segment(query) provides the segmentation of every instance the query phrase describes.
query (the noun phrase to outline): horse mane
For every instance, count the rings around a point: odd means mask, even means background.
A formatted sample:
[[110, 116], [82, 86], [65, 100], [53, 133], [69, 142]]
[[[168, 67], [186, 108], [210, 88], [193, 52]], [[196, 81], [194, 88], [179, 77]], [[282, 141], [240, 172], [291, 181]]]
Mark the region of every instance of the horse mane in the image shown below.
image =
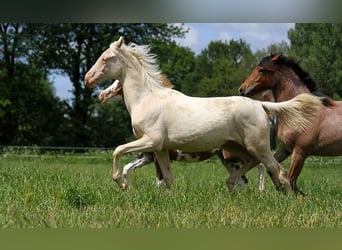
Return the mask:
[[[146, 83], [152, 88], [150, 89], [156, 88], [165, 87], [165, 84], [163, 82], [161, 71], [158, 62], [157, 57], [156, 55], [151, 53], [151, 46], [149, 45], [138, 45], [134, 43], [130, 43], [127, 45], [123, 45], [124, 49], [126, 50], [138, 60], [144, 70], [143, 72]], [[169, 86], [173, 86], [170, 82]]]
[[272, 59], [275, 55], [270, 54], [269, 56], [263, 58], [259, 64], [259, 66], [271, 66], [275, 64], [278, 65], [284, 65], [291, 68], [307, 87], [312, 94], [319, 97], [324, 97], [323, 101], [322, 99], [323, 104], [327, 106], [331, 106], [332, 104], [331, 98], [325, 95], [319, 90], [318, 89], [317, 85], [315, 82], [308, 73], [304, 70], [302, 68], [297, 61], [293, 58], [287, 57], [281, 54], [280, 55], [275, 62]]
[[[297, 61], [293, 58], [290, 58], [282, 55], [276, 60], [275, 64], [278, 65], [285, 65], [291, 68], [303, 82], [308, 88], [311, 93], [314, 93], [319, 92], [317, 86], [315, 82], [308, 73], [301, 68]], [[271, 55], [264, 58], [263, 58], [259, 65], [261, 66], [265, 65], [270, 66], [274, 64], [274, 63], [271, 58], [275, 55]]]

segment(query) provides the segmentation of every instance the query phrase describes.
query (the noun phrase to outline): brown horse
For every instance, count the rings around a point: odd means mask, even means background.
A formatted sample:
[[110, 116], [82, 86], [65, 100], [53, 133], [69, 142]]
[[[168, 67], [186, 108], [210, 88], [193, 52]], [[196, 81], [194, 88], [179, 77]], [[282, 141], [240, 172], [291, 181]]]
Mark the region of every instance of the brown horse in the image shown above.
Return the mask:
[[319, 92], [315, 83], [308, 73], [303, 70], [295, 60], [284, 56], [282, 54], [274, 55], [270, 54], [269, 56], [263, 58], [250, 75], [239, 88], [240, 94], [244, 96], [252, 96], [267, 89], [271, 90], [276, 102], [281, 102], [291, 99], [300, 94], [305, 93], [311, 93], [314, 95], [322, 97], [323, 104], [317, 113], [312, 125], [302, 133], [296, 132], [285, 124], [279, 116], [278, 119], [278, 135], [282, 142], [281, 146], [274, 156], [280, 163], [292, 154], [291, 164], [289, 174], [290, 182], [294, 191], [302, 193], [297, 186], [297, 179], [303, 167], [305, 159], [310, 155], [323, 156], [337, 156], [342, 155], [342, 126], [339, 125], [342, 123], [342, 102], [335, 101]]

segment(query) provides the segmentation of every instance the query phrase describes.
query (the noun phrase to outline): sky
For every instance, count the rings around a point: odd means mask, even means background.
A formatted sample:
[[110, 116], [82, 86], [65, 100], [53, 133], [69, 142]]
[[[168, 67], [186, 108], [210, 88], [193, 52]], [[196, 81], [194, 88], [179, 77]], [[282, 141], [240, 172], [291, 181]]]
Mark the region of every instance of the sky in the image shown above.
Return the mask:
[[[288, 30], [294, 27], [294, 23], [185, 23], [184, 27], [190, 31], [185, 36], [185, 38], [180, 39], [176, 39], [176, 41], [180, 46], [188, 47], [198, 55], [202, 50], [206, 48], [210, 42], [219, 40], [227, 42], [232, 39], [237, 40], [241, 39], [249, 44], [253, 52], [265, 48], [272, 43], [278, 43], [284, 40], [289, 43], [287, 36]], [[63, 99], [69, 99], [73, 96], [70, 91], [72, 88], [72, 84], [67, 76], [53, 75], [49, 76], [54, 85], [57, 96]]]

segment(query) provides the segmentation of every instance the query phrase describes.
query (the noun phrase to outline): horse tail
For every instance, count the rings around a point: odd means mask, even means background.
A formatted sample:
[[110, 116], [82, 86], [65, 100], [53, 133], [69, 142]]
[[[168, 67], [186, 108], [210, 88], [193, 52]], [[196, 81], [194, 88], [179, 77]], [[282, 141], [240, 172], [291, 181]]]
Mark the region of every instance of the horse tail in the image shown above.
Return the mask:
[[269, 102], [260, 102], [264, 109], [267, 113], [271, 113], [275, 115], [284, 122], [286, 126], [293, 128], [296, 132], [301, 133], [311, 124], [313, 118], [322, 104], [322, 98], [320, 97], [314, 96], [310, 94], [301, 94], [290, 100], [282, 102], [277, 103]]

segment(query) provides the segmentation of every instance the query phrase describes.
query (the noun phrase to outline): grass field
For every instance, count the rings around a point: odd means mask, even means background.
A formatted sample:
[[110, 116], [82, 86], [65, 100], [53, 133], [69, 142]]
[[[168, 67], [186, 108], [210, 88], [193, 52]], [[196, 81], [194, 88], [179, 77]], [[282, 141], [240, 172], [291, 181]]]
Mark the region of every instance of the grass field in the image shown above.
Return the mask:
[[[0, 157], [0, 227], [5, 228], [342, 228], [342, 158], [310, 158], [306, 163], [298, 182], [299, 187], [308, 195], [304, 197], [292, 195], [287, 196], [275, 190], [268, 176], [266, 178], [266, 191], [258, 192], [257, 171], [256, 168], [247, 174], [250, 181], [248, 190], [239, 190], [234, 193], [228, 193], [225, 181], [227, 173], [216, 158], [196, 164], [173, 163], [175, 183], [172, 188], [156, 188], [154, 166], [149, 165], [132, 173], [131, 178], [133, 187], [128, 191], [121, 191], [111, 179], [112, 163], [111, 152], [101, 152], [85, 153], [87, 154], [51, 154], [37, 155], [33, 152], [23, 152], [19, 153], [5, 152]], [[132, 154], [121, 161], [125, 163], [132, 158]], [[286, 161], [283, 166], [288, 169], [290, 163]]]

